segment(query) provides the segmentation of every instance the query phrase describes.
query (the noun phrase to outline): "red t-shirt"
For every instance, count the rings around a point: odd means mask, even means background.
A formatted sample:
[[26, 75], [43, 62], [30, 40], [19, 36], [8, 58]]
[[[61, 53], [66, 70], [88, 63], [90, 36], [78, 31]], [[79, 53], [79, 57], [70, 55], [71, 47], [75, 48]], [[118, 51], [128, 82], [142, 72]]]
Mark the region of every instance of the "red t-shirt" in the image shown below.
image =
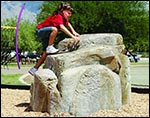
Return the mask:
[[58, 27], [56, 28], [60, 29], [60, 24], [67, 25], [68, 25], [68, 20], [65, 19], [61, 16], [63, 15], [58, 14], [56, 15], [54, 15], [50, 16], [44, 20], [44, 21], [37, 25], [37, 27], [38, 29], [51, 26]]

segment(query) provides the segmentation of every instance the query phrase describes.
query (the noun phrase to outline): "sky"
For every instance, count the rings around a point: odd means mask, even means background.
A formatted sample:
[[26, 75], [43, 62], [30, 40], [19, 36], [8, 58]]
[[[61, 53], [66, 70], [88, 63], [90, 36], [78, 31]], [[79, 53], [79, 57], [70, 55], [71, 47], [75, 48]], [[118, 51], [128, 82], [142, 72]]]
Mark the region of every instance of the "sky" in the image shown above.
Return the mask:
[[39, 14], [39, 8], [38, 10], [39, 5], [40, 5], [44, 2], [42, 1], [1, 1], [1, 21], [7, 18], [11, 18], [16, 16], [18, 17], [22, 4], [25, 3], [25, 7], [22, 13], [21, 19], [22, 18], [26, 20], [29, 20], [31, 22], [35, 22], [36, 20], [36, 16], [38, 12]]

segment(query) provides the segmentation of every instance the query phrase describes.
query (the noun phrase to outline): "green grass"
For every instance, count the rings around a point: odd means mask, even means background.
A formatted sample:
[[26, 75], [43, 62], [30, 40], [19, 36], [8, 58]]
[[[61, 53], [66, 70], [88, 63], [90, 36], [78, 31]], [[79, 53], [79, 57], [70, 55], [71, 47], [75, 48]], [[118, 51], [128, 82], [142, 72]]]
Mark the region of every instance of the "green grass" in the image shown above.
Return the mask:
[[[17, 63], [13, 62], [11, 63], [9, 63], [8, 66], [10, 68], [18, 68], [18, 67]], [[23, 66], [23, 68], [26, 67], [32, 67], [36, 64], [33, 63], [31, 64], [25, 64], [27, 65], [23, 64], [20, 64], [21, 69]]]
[[135, 85], [142, 85], [149, 86], [149, 67], [147, 66], [143, 66], [139, 67], [132, 67], [130, 68], [131, 72], [131, 83]]
[[26, 85], [24, 84], [23, 83], [19, 81], [19, 78], [24, 74], [12, 74], [4, 75], [6, 74], [1, 74], [1, 84], [15, 85]]
[[[20, 81], [19, 78], [24, 74], [1, 74], [1, 84], [16, 85], [26, 85]], [[8, 64], [8, 68], [18, 68], [18, 66], [16, 62], [13, 62]], [[33, 63], [32, 64], [28, 64], [24, 65], [20, 64], [20, 66], [21, 68], [32, 67], [36, 64]], [[45, 64], [40, 65], [42, 66]]]

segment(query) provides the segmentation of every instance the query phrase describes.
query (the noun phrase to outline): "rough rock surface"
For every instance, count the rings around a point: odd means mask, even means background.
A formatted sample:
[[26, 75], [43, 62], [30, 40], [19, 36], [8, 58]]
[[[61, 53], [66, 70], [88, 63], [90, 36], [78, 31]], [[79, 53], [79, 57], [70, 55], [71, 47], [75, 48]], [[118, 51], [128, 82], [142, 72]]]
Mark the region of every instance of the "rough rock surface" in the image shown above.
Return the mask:
[[[37, 72], [35, 76], [35, 81], [38, 83], [33, 83], [31, 88], [31, 106], [34, 111], [46, 111], [51, 114], [53, 114], [56, 112], [67, 112], [75, 116], [85, 116], [99, 110], [108, 109], [112, 110], [121, 108], [122, 104], [130, 104], [131, 98], [131, 91], [130, 74], [129, 61], [127, 57], [122, 53], [125, 47], [123, 43], [123, 37], [119, 34], [88, 34], [84, 35], [81, 35], [80, 40], [80, 46], [77, 50], [70, 52], [52, 55], [49, 55], [46, 60], [45, 67], [49, 69], [43, 69], [43, 72]], [[66, 39], [59, 43], [59, 49], [65, 49], [65, 42], [72, 40], [73, 39]], [[54, 81], [55, 79], [55, 87], [51, 87], [54, 89], [48, 89], [52, 86], [49, 80]], [[40, 110], [37, 108], [40, 102]], [[32, 88], [37, 88], [33, 90]], [[33, 105], [38, 103], [38, 105]]]

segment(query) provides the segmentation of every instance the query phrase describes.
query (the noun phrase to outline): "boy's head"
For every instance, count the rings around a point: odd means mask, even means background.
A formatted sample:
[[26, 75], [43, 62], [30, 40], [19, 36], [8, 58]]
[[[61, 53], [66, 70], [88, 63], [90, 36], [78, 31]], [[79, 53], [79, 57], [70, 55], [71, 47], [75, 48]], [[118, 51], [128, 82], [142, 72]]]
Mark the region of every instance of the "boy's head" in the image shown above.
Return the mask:
[[58, 9], [63, 15], [65, 19], [67, 19], [72, 15], [73, 11], [73, 9], [69, 3], [61, 2], [61, 3], [58, 7]]
[[62, 2], [61, 4], [62, 8], [62, 10], [67, 10], [71, 12], [73, 12], [73, 9], [69, 3]]
[[57, 10], [61, 12], [64, 10], [67, 10], [73, 13], [73, 9], [70, 4], [65, 2], [60, 2], [62, 3], [58, 6]]
[[70, 4], [65, 2], [61, 2], [59, 6], [58, 5], [56, 12], [55, 10], [53, 14], [63, 13], [61, 14], [63, 14], [65, 18], [67, 18], [71, 16], [73, 12], [73, 9]]

